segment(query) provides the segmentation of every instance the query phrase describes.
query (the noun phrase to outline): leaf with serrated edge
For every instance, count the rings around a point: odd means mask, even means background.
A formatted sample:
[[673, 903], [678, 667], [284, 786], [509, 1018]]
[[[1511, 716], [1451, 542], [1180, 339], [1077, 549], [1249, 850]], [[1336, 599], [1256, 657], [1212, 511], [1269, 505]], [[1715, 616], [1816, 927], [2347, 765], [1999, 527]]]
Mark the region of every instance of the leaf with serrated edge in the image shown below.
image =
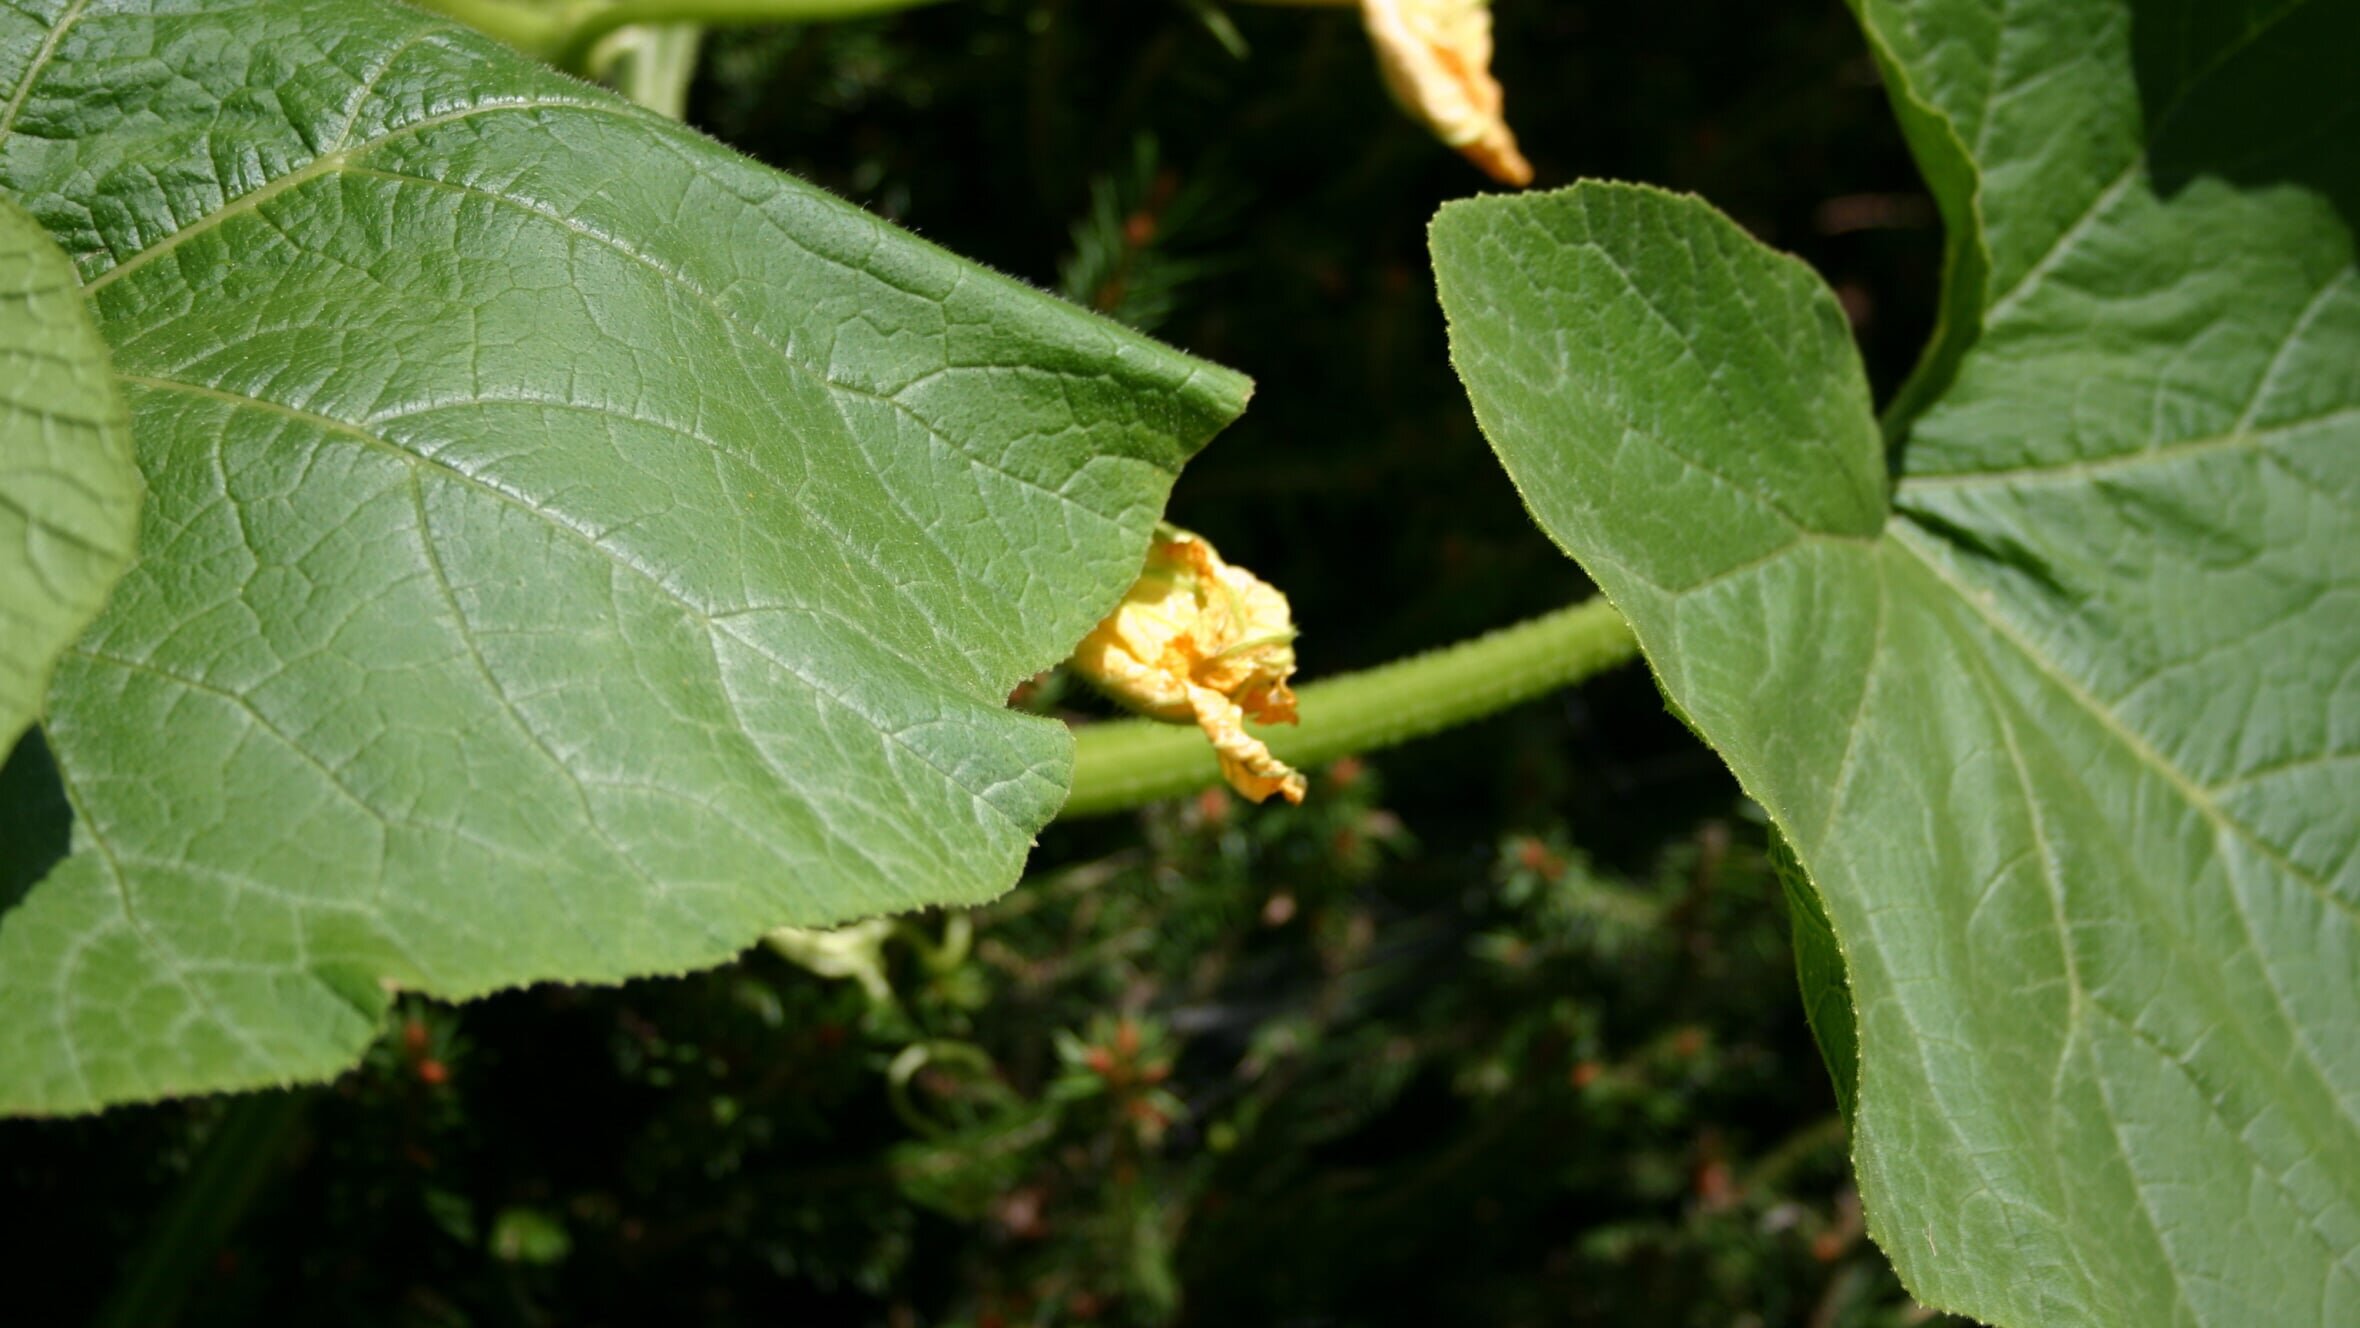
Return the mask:
[[128, 411], [110, 376], [104, 343], [83, 304], [75, 269], [38, 223], [0, 195], [0, 758], [35, 719], [56, 658], [100, 610], [108, 590], [132, 560], [140, 495], [139, 475], [132, 461]]
[[396, 987], [458, 998], [537, 979], [609, 980], [718, 962], [770, 927], [987, 898], [1005, 889], [1066, 790], [1071, 744], [1061, 726], [1003, 708], [1011, 684], [1060, 658], [1131, 581], [1177, 466], [1243, 406], [1245, 382], [956, 259], [692, 133], [413, 11], [358, 2], [73, 3], [0, 8], [0, 179], [76, 258], [130, 402], [147, 496], [139, 565], [57, 673], [46, 730], [75, 819], [74, 852], [0, 923], [0, 1076], [8, 1109], [36, 1112], [329, 1075], [354, 1059]]
[[2360, 44], [2360, 6], [2184, 6], [2178, 17], [2089, 0], [1989, 9], [1930, 2], [1863, 5], [1904, 98], [1936, 117], [1979, 172], [1952, 314], [1971, 319], [1968, 347], [1885, 457], [1839, 307], [1820, 282], [1695, 200], [1615, 185], [1448, 206], [1435, 224], [1434, 254], [1455, 357], [1480, 419], [1535, 514], [1627, 614], [1664, 689], [1769, 811], [1809, 872], [1847, 963], [1860, 1051], [1854, 1156], [1874, 1235], [1922, 1300], [2005, 1325], [2360, 1322], [2360, 666], [2360, 284], [2352, 244], [2360, 161], [2349, 131], [2360, 93], [2340, 66]]

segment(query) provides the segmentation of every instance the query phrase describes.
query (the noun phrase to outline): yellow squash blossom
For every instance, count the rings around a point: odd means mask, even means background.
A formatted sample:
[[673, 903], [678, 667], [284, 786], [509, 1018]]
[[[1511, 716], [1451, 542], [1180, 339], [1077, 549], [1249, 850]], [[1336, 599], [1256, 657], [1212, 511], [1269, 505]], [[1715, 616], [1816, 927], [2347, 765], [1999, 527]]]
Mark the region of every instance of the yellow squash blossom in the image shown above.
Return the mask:
[[1077, 647], [1072, 661], [1077, 671], [1129, 707], [1155, 719], [1197, 724], [1214, 744], [1225, 779], [1241, 793], [1259, 803], [1274, 792], [1299, 805], [1306, 791], [1305, 777], [1280, 761], [1243, 727], [1247, 717], [1259, 723], [1296, 722], [1295, 699], [1286, 682], [1295, 667], [1291, 611], [1283, 594], [1246, 571], [1223, 562], [1208, 542], [1188, 531], [1160, 525], [1139, 579], [1121, 603]]
[[1534, 175], [1503, 118], [1503, 90], [1490, 71], [1493, 42], [1488, 0], [1360, 0], [1364, 24], [1377, 53], [1382, 76], [1395, 99], [1448, 145], [1458, 150], [1495, 179], [1516, 186], [1529, 185]]

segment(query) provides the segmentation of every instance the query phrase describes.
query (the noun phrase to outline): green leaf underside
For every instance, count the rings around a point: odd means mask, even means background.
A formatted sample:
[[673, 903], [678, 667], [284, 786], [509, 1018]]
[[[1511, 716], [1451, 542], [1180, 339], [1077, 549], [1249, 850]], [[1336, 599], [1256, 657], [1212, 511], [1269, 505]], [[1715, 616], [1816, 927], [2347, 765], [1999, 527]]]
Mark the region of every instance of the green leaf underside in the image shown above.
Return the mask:
[[1798, 983], [1807, 1020], [1828, 1070], [1840, 1111], [1848, 1124], [1854, 1118], [1859, 1062], [1857, 1031], [1843, 956], [1819, 894], [1784, 839], [1773, 834], [1770, 859], [1785, 898], [1790, 924], [1790, 941], [1796, 958]]
[[1873, 35], [1978, 164], [1973, 341], [1888, 464], [1838, 306], [1820, 282], [1694, 200], [1614, 185], [1448, 206], [1433, 244], [1455, 357], [1484, 426], [1536, 515], [1628, 615], [1665, 690], [1766, 806], [1808, 871], [1847, 966], [1860, 1051], [1854, 1154], [1873, 1232], [1921, 1299], [2001, 1324], [2340, 1324], [2360, 1311], [2360, 600], [2360, 273], [2354, 269], [2359, 91], [2339, 63], [2360, 46], [2360, 6], [2136, 6], [2077, 0], [1990, 19], [1978, 5], [1866, 5]]
[[54, 662], [101, 608], [108, 590], [131, 561], [140, 497], [127, 409], [109, 374], [104, 343], [83, 305], [75, 269], [38, 223], [0, 195], [0, 758], [36, 718]]
[[718, 962], [770, 927], [986, 898], [1006, 888], [1066, 791], [1071, 743], [1060, 726], [1003, 709], [1010, 685], [1057, 660], [1129, 583], [1178, 465], [1242, 407], [1246, 383], [939, 252], [854, 209], [450, 25], [390, 6], [221, 2], [201, 5], [47, 4], [0, 9], [0, 178], [75, 256], [131, 405], [147, 496], [139, 564], [57, 672], [46, 730], [75, 819], [72, 854], [0, 922], [0, 1077], [8, 1109], [42, 1111], [328, 1075], [358, 1055], [393, 987], [460, 997], [538, 979], [609, 980]]

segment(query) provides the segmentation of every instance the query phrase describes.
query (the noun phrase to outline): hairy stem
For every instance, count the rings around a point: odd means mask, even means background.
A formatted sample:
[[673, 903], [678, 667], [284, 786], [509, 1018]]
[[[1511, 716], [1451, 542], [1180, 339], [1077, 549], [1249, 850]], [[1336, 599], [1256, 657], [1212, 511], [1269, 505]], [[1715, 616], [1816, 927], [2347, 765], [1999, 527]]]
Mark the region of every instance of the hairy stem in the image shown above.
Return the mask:
[[622, 27], [640, 24], [696, 23], [714, 25], [832, 22], [879, 15], [945, 2], [941, 0], [615, 0], [575, 10], [565, 42], [547, 58], [560, 67], [578, 72], [585, 66], [590, 50], [607, 35]]
[[567, 9], [515, 0], [416, 0], [419, 7], [463, 23], [538, 58], [548, 60], [561, 43], [569, 25]]
[[[1475, 639], [1361, 672], [1312, 683], [1298, 689], [1300, 726], [1252, 726], [1282, 760], [1299, 767], [1316, 766], [1349, 754], [1379, 749], [1472, 721], [1626, 662], [1636, 654], [1636, 642], [1623, 618], [1602, 599], [1593, 599]], [[1212, 786], [1222, 780], [1216, 759], [1202, 735], [1192, 728], [1129, 719], [1079, 729], [1072, 791], [1060, 815], [1066, 819], [1111, 813]]]
[[569, 72], [587, 75], [590, 52], [605, 37], [623, 27], [646, 24], [702, 24], [733, 25], [840, 21], [939, 3], [944, 0], [585, 0], [563, 5], [538, 4], [523, 0], [416, 0], [423, 7], [465, 23]]

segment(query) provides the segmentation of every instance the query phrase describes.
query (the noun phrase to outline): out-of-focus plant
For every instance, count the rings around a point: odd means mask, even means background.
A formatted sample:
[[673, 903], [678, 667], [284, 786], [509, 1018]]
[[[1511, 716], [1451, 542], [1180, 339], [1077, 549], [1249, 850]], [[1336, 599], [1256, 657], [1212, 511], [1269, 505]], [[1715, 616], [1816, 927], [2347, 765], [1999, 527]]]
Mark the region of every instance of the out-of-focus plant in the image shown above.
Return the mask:
[[1089, 209], [1070, 227], [1070, 252], [1059, 262], [1057, 290], [1068, 299], [1148, 333], [1167, 321], [1190, 285], [1218, 271], [1220, 265], [1207, 255], [1235, 222], [1236, 198], [1216, 173], [1201, 171], [1184, 175], [1163, 161], [1155, 139], [1143, 137], [1133, 141], [1131, 159], [1125, 168], [1097, 175], [1089, 183]]

